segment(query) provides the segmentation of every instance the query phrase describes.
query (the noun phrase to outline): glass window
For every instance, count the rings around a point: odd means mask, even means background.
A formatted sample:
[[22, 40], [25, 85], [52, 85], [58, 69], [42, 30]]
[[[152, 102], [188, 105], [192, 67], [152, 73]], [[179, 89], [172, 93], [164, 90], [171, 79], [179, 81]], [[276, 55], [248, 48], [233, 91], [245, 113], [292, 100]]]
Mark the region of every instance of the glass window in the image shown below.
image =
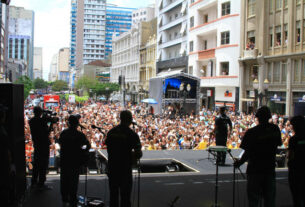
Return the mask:
[[[303, 43], [305, 40], [305, 20], [303, 20]], [[305, 5], [304, 8], [305, 10]]]
[[284, 8], [287, 8], [288, 6], [288, 0], [284, 0]]
[[189, 49], [191, 53], [193, 50], [193, 41], [190, 41], [190, 49]]
[[287, 64], [288, 63], [284, 62], [282, 64], [282, 82], [285, 83], [287, 78]]
[[256, 79], [258, 79], [258, 66], [257, 65], [253, 65], [251, 69], [251, 75], [250, 73], [251, 77], [250, 78], [251, 82], [255, 80]]
[[222, 4], [222, 16], [229, 15], [230, 13], [230, 2], [226, 2]]
[[269, 0], [269, 11], [272, 12], [274, 8], [273, 7], [273, 0]]
[[268, 80], [270, 80], [271, 82], [272, 78], [272, 63], [269, 63], [268, 66], [267, 76]]
[[284, 41], [284, 45], [287, 45], [288, 43], [288, 24], [284, 24], [284, 32], [283, 36], [284, 34], [283, 39]]
[[255, 15], [256, 1], [257, 0], [248, 0], [248, 17]]
[[282, 0], [276, 0], [275, 4], [276, 2], [276, 10], [278, 10], [282, 8]]
[[280, 62], [276, 62], [274, 63], [273, 76], [273, 82], [279, 82], [280, 80]]
[[192, 75], [193, 73], [193, 66], [189, 66], [189, 72], [188, 73]]
[[300, 26], [301, 22], [300, 21], [296, 21], [296, 42], [299, 43], [300, 41], [301, 35], [300, 37], [301, 29], [301, 24]]
[[273, 28], [271, 28], [273, 27], [269, 28], [269, 46], [272, 47], [273, 47]]
[[229, 44], [230, 42], [230, 32], [228, 31], [224, 32], [222, 32], [221, 35], [221, 45]]
[[191, 17], [190, 20], [190, 26], [191, 28], [194, 27], [194, 17]]
[[253, 30], [254, 31], [250, 31], [247, 33], [248, 41], [246, 47], [246, 49], [254, 49], [255, 47], [255, 31]]
[[220, 63], [221, 69], [220, 73], [221, 72], [220, 76], [221, 75], [229, 75], [229, 62], [222, 62]]
[[300, 4], [301, 2], [301, 0], [296, 0], [296, 4]]
[[276, 26], [275, 29], [276, 35], [275, 33], [276, 37], [275, 42], [275, 46], [280, 46], [281, 44], [281, 26]]

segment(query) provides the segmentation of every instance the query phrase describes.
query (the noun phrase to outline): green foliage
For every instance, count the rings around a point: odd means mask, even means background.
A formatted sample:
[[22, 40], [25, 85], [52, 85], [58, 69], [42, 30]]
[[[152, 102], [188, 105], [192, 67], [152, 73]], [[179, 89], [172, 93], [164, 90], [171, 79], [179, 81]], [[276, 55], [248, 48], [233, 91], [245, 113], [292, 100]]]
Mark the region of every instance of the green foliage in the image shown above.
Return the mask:
[[94, 87], [97, 81], [95, 80], [93, 80], [86, 76], [83, 77], [79, 78], [77, 82], [76, 83], [76, 88], [78, 89], [82, 89], [87, 92], [89, 92], [89, 89], [95, 88]]
[[60, 91], [68, 89], [68, 85], [67, 82], [66, 82], [62, 80], [57, 80], [53, 82], [52, 86], [52, 90], [55, 91]]
[[[76, 103], [82, 103], [88, 101], [89, 97], [87, 96], [79, 96], [75, 95], [75, 98]], [[65, 94], [64, 97], [65, 95], [65, 100], [68, 101], [69, 99], [69, 95], [73, 95], [75, 94]]]
[[107, 101], [111, 93], [113, 93], [115, 91], [119, 91], [120, 87], [119, 84], [115, 83], [105, 83], [97, 82], [92, 90], [93, 93], [96, 93], [96, 95], [102, 95], [106, 96], [107, 99]]
[[47, 88], [49, 84], [47, 84], [49, 83], [40, 78], [38, 78], [33, 81], [33, 85], [35, 89], [43, 89]]
[[18, 78], [15, 82], [17, 84], [23, 84], [24, 86], [24, 101], [27, 98], [30, 92], [33, 87], [33, 83], [31, 79], [27, 76], [22, 76]]

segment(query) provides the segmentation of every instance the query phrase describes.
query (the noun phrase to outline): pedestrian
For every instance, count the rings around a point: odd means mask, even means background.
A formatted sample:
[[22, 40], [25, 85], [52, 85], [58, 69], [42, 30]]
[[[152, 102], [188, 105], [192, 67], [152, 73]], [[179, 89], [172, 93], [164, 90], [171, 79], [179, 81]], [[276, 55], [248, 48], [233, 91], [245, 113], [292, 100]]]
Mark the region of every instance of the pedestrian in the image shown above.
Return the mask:
[[302, 116], [294, 116], [290, 121], [295, 135], [291, 137], [289, 141], [288, 152], [288, 160], [289, 182], [290, 188], [292, 195], [293, 199], [294, 207], [305, 207], [305, 150], [305, 118]]
[[265, 207], [275, 207], [275, 197], [276, 191], [275, 174], [275, 162], [277, 147], [282, 145], [281, 137], [281, 133], [278, 126], [272, 123], [269, 123], [269, 119], [271, 118], [271, 112], [267, 106], [261, 106], [255, 115], [258, 120], [258, 125], [254, 127], [249, 129], [245, 134], [242, 140], [240, 147], [244, 150], [244, 154], [242, 156], [240, 160], [236, 160], [234, 164], [236, 168], [238, 167], [248, 160], [247, 173], [247, 192], [249, 204], [249, 207], [258, 207], [262, 198]]
[[130, 199], [132, 187], [132, 164], [135, 160], [133, 159], [140, 159], [142, 155], [141, 146], [138, 134], [137, 134], [129, 127], [132, 122], [132, 115], [130, 111], [126, 110], [120, 113], [120, 124], [109, 131], [107, 135], [106, 141], [108, 156], [108, 172], [110, 192], [110, 207], [130, 207], [131, 203]]
[[30, 119], [29, 123], [32, 136], [32, 138], [34, 146], [34, 159], [33, 170], [32, 175], [31, 186], [34, 187], [38, 184], [38, 187], [42, 190], [47, 189], [51, 189], [49, 186], [45, 185], [47, 169], [48, 169], [49, 157], [49, 148], [50, 144], [49, 135], [50, 130], [48, 126], [47, 121], [42, 115], [43, 111], [41, 107], [37, 106], [35, 106], [33, 110], [34, 114], [34, 117]]
[[[225, 107], [221, 107], [220, 110], [220, 114], [215, 120], [214, 132], [216, 139], [216, 146], [227, 146], [227, 139], [230, 134], [231, 134], [232, 128], [232, 123], [230, 119], [226, 114], [226, 109]], [[217, 152], [217, 161], [219, 165], [225, 165], [226, 157], [226, 152]], [[228, 129], [229, 127], [229, 131]]]
[[85, 135], [85, 134], [77, 130], [79, 123], [78, 119], [75, 115], [70, 115], [68, 119], [69, 128], [63, 130], [59, 137], [60, 151], [60, 165], [61, 169], [60, 174], [61, 194], [63, 203], [65, 204], [69, 203], [71, 206], [76, 207], [78, 199], [77, 198], [77, 193], [79, 177], [81, 165], [86, 163], [87, 154], [90, 148], [90, 144]]

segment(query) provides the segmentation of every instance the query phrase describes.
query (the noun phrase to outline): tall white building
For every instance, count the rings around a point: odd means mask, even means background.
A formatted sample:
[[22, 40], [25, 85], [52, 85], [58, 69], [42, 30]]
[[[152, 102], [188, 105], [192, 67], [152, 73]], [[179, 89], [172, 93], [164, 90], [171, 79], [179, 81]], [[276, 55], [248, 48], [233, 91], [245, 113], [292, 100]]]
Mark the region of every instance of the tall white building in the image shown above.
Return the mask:
[[52, 82], [56, 80], [57, 80], [57, 76], [58, 72], [57, 74], [58, 62], [58, 53], [56, 54], [54, 54], [51, 61], [50, 68], [49, 77], [49, 81], [53, 81]]
[[188, 43], [189, 53], [188, 72], [196, 76], [201, 77], [201, 89], [202, 105], [209, 108], [224, 106], [230, 107], [238, 109], [239, 87], [239, 64], [238, 59], [240, 55], [240, 0], [212, 0], [208, 1], [196, 0], [189, 0], [189, 39]]
[[152, 20], [155, 16], [155, 9], [154, 5], [150, 7], [146, 7], [138, 9], [132, 12], [132, 24], [134, 24], [144, 21], [148, 21]]
[[42, 51], [43, 53], [42, 47], [34, 47], [34, 55], [33, 59], [34, 57], [33, 66], [33, 77], [34, 79], [38, 78], [42, 79], [43, 77], [43, 70], [42, 66], [43, 64]]
[[188, 0], [157, 0], [157, 6], [156, 10], [158, 20], [157, 41], [157, 73], [164, 71], [173, 70], [177, 70], [186, 71], [187, 66], [188, 62], [187, 55], [187, 30], [188, 12], [187, 8]]

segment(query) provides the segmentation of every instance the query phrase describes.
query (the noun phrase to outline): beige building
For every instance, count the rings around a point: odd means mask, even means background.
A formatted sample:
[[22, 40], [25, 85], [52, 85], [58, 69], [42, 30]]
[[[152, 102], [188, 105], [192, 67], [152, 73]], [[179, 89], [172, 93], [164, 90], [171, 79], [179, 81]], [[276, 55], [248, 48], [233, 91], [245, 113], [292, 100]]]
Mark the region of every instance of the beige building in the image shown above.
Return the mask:
[[111, 64], [109, 64], [105, 62], [100, 60], [95, 60], [97, 61], [93, 61], [85, 65], [78, 70], [76, 81], [81, 77], [87, 77], [91, 79], [92, 80], [98, 80], [101, 82], [109, 82], [110, 78], [110, 70]]
[[57, 68], [58, 74], [58, 80], [63, 80], [69, 83], [69, 65], [70, 49], [68, 48], [63, 48], [59, 50], [58, 57], [58, 64]]
[[149, 80], [154, 77], [156, 76], [156, 56], [157, 58], [156, 50], [157, 44], [156, 38], [156, 34], [153, 34], [153, 35], [149, 37], [149, 39], [145, 45], [141, 48], [140, 49], [140, 81], [141, 85], [139, 91], [140, 100], [141, 100], [148, 97], [149, 85]]
[[240, 64], [240, 98], [239, 109], [242, 111], [250, 112], [257, 107], [263, 104], [267, 104], [271, 108], [272, 112], [289, 115], [300, 114], [305, 114], [305, 22], [305, 1], [301, 0], [243, 0], [241, 4], [241, 33], [240, 52], [241, 56], [239, 60]]
[[43, 77], [43, 70], [42, 66], [43, 64], [42, 51], [42, 47], [34, 47], [34, 55], [33, 60], [34, 58], [33, 65], [33, 77], [34, 79], [38, 78], [42, 79]]

